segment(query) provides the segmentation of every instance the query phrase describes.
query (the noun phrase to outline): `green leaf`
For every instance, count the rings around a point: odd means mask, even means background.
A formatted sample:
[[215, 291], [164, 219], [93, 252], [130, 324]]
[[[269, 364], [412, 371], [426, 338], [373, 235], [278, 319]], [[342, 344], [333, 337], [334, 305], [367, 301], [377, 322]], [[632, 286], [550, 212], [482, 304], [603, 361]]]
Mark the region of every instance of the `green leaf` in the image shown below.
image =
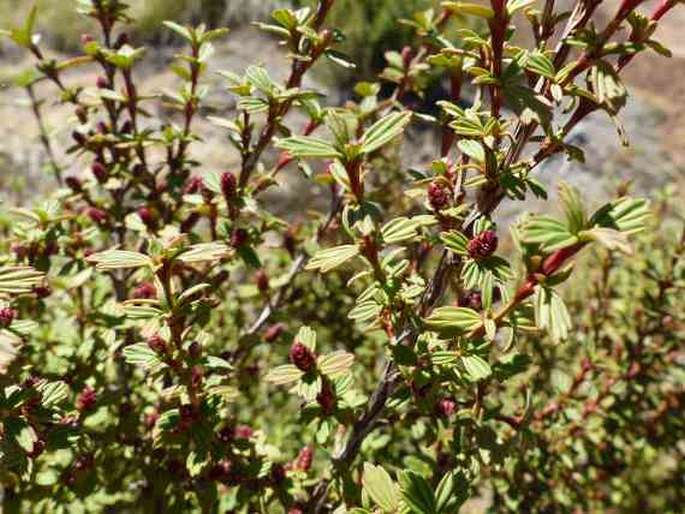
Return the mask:
[[342, 157], [339, 151], [326, 141], [318, 138], [307, 136], [293, 136], [279, 140], [276, 144], [277, 147], [288, 152], [293, 158], [338, 158]]
[[69, 392], [69, 388], [66, 383], [59, 381], [48, 382], [38, 387], [38, 389], [41, 394], [41, 405], [45, 408], [50, 408], [63, 402], [68, 398]]
[[194, 38], [190, 29], [172, 21], [163, 21], [163, 25], [181, 35], [182, 37], [190, 42], [193, 42]]
[[342, 245], [337, 247], [321, 250], [315, 254], [305, 268], [311, 270], [320, 270], [323, 274], [351, 259], [359, 254], [359, 248], [355, 245]]
[[566, 215], [569, 230], [572, 234], [576, 234], [580, 231], [586, 228], [587, 222], [586, 216], [580, 192], [566, 182], [562, 182], [559, 186], [559, 196]]
[[651, 215], [649, 209], [649, 205], [647, 200], [640, 198], [622, 197], [599, 209], [594, 215], [590, 223], [593, 227], [594, 225], [615, 229], [628, 235], [636, 234], [644, 230]]
[[381, 229], [381, 235], [385, 243], [390, 244], [396, 244], [402, 242], [414, 240], [419, 234], [417, 229], [421, 226], [419, 222], [411, 218], [405, 217], [398, 217], [385, 224]]
[[467, 248], [468, 243], [468, 239], [465, 235], [460, 232], [456, 231], [452, 231], [452, 232], [440, 234], [440, 239], [443, 243], [447, 249], [459, 255], [465, 255], [468, 253]]
[[570, 246], [578, 242], [578, 238], [570, 232], [567, 226], [559, 220], [550, 216], [545, 215], [533, 216], [525, 225], [522, 240], [526, 243], [536, 243], [541, 245], [543, 250], [550, 252], [562, 248]]
[[140, 366], [147, 370], [151, 370], [164, 365], [155, 352], [155, 351], [150, 348], [147, 343], [138, 343], [124, 347], [122, 352], [125, 361], [130, 364]]
[[231, 250], [226, 244], [218, 242], [214, 242], [210, 243], [203, 243], [194, 245], [176, 257], [177, 259], [186, 263], [192, 263], [218, 260], [228, 256], [231, 252]]
[[554, 79], [556, 74], [552, 60], [544, 54], [536, 52], [529, 55], [526, 61], [525, 68], [537, 74], [547, 78]]
[[398, 507], [398, 494], [397, 487], [387, 472], [381, 467], [365, 462], [363, 468], [362, 482], [364, 490], [372, 500], [379, 507], [385, 512], [395, 512]]
[[441, 2], [442, 8], [453, 13], [463, 15], [472, 15], [487, 19], [494, 17], [494, 12], [491, 8], [481, 5], [473, 3], [452, 1]]
[[269, 75], [266, 69], [260, 66], [249, 66], [246, 70], [245, 75], [248, 82], [258, 90], [268, 95], [272, 93], [275, 87], [275, 84]]
[[399, 474], [400, 487], [403, 500], [411, 512], [418, 514], [432, 514], [436, 512], [436, 499], [430, 485], [426, 479], [420, 475], [412, 471], [405, 471]]
[[462, 363], [472, 382], [476, 382], [487, 378], [492, 374], [492, 370], [488, 362], [479, 356], [477, 355], [466, 355], [461, 358]]
[[323, 355], [318, 358], [318, 368], [321, 373], [333, 379], [345, 374], [350, 368], [354, 360], [354, 354], [341, 350], [329, 354]]
[[629, 255], [632, 254], [632, 249], [626, 234], [615, 229], [604, 227], [597, 227], [590, 230], [581, 232], [579, 235], [584, 240], [595, 241], [601, 244], [610, 250], [617, 250]]
[[269, 371], [265, 377], [265, 380], [276, 385], [284, 385], [296, 382], [303, 376], [303, 372], [295, 366], [290, 364], [286, 364], [277, 367]]
[[563, 301], [556, 291], [549, 288], [541, 287], [537, 289], [534, 301], [535, 322], [537, 327], [541, 330], [546, 330], [555, 342], [565, 340], [571, 327], [571, 320], [566, 307]]
[[33, 287], [41, 283], [45, 275], [28, 266], [8, 266], [0, 268], [0, 293], [15, 294], [27, 293], [32, 291]]
[[315, 351], [316, 349], [317, 336], [315, 331], [310, 327], [305, 325], [300, 328], [295, 338], [297, 342], [299, 342], [303, 344], [312, 351]]
[[378, 120], [365, 132], [362, 143], [361, 153], [370, 153], [378, 149], [386, 144], [393, 139], [401, 134], [405, 127], [410, 121], [412, 114], [411, 112], [394, 112]]
[[114, 269], [133, 268], [152, 265], [152, 260], [147, 256], [138, 252], [119, 250], [109, 250], [90, 255], [86, 260], [89, 262], [96, 263], [96, 267], [101, 270]]
[[482, 321], [480, 315], [474, 310], [463, 307], [454, 307], [448, 306], [435, 309], [431, 315], [425, 320], [426, 327], [430, 330], [438, 332], [441, 336], [450, 337], [462, 335], [474, 329], [480, 325]]

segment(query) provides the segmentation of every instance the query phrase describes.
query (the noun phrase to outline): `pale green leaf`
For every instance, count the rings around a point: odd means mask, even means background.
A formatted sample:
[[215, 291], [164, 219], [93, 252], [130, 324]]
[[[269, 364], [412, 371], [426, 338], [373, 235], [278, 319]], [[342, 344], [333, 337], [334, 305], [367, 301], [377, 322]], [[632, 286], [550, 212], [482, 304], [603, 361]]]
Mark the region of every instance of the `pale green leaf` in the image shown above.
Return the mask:
[[366, 462], [363, 467], [362, 483], [364, 490], [375, 504], [385, 512], [396, 512], [399, 498], [396, 484], [393, 481], [388, 473], [381, 467]]

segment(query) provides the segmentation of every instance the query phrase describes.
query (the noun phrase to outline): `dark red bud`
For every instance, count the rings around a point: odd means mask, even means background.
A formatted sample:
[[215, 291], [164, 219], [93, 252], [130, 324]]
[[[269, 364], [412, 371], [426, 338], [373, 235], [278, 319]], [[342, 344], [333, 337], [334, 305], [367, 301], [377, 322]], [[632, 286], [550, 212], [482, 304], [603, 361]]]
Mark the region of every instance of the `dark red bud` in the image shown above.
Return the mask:
[[81, 146], [85, 145], [87, 141], [87, 139], [85, 135], [77, 131], [73, 131], [72, 133], [72, 137], [77, 144]]
[[10, 326], [16, 317], [17, 311], [9, 307], [0, 308], [0, 328], [6, 328]]
[[131, 298], [138, 299], [152, 299], [157, 297], [157, 292], [156, 288], [154, 284], [150, 282], [144, 282], [135, 287]]
[[335, 390], [332, 384], [329, 380], [323, 380], [321, 391], [318, 394], [316, 399], [322, 411], [325, 415], [329, 415], [333, 412], [337, 399]]
[[141, 220], [149, 229], [154, 230], [156, 227], [157, 214], [154, 210], [146, 206], [142, 206], [138, 211], [138, 214]]
[[245, 229], [239, 228], [234, 230], [231, 236], [230, 243], [233, 248], [239, 248], [243, 246], [246, 242], [248, 238], [248, 233]]
[[238, 439], [249, 439], [252, 435], [252, 428], [246, 425], [241, 425], [237, 427], [236, 426], [234, 433], [235, 438]]
[[91, 166], [91, 170], [94, 176], [99, 183], [105, 183], [108, 177], [108, 172], [106, 168], [103, 163], [99, 160], [95, 160]]
[[316, 366], [316, 360], [314, 355], [310, 349], [302, 343], [296, 341], [291, 348], [289, 356], [292, 363], [300, 370], [306, 372], [310, 372], [314, 370]]
[[185, 183], [182, 189], [182, 194], [194, 194], [200, 192], [204, 187], [204, 183], [202, 177], [195, 176], [189, 178]]
[[221, 176], [220, 183], [221, 181], [221, 189], [226, 201], [230, 203], [231, 200], [234, 199], [237, 193], [237, 182], [236, 178], [234, 174], [230, 172], [224, 172]]
[[189, 351], [188, 349], [189, 354], [192, 359], [196, 359], [200, 357], [202, 353], [202, 346], [199, 342], [195, 341], [190, 344], [189, 349]]
[[259, 270], [256, 275], [255, 280], [257, 287], [260, 292], [265, 293], [269, 290], [269, 279], [267, 274], [263, 270]]
[[96, 80], [96, 86], [101, 89], [105, 89], [109, 87], [109, 84], [108, 79], [103, 76], [98, 76]]
[[449, 206], [450, 202], [450, 198], [449, 191], [438, 183], [437, 181], [434, 181], [429, 184], [427, 193], [428, 195], [428, 200], [430, 205], [433, 210], [438, 211], [442, 210]]
[[46, 286], [34, 286], [33, 291], [39, 299], [43, 299], [49, 296], [50, 296], [51, 292], [52, 292], [50, 288]]
[[314, 455], [314, 449], [310, 446], [306, 446], [301, 449], [295, 462], [295, 469], [303, 471], [308, 471], [311, 467]]
[[470, 308], [474, 310], [481, 310], [483, 306], [482, 303], [482, 296], [480, 292], [476, 291], [471, 291], [466, 293], [463, 301], [463, 305]]
[[97, 401], [97, 393], [95, 389], [87, 386], [82, 390], [76, 401], [76, 407], [80, 412], [84, 412], [92, 410], [94, 408]]
[[90, 219], [96, 223], [101, 225], [106, 223], [108, 218], [107, 214], [104, 210], [91, 206], [86, 208], [84, 212]]
[[467, 249], [470, 257], [476, 260], [484, 259], [490, 257], [496, 250], [498, 246], [498, 238], [496, 232], [492, 230], [486, 230], [473, 238], [468, 242]]
[[452, 416], [456, 411], [457, 405], [455, 401], [451, 399], [444, 398], [444, 399], [439, 400], [436, 406], [436, 413], [440, 416], [444, 418], [448, 418]]
[[93, 37], [89, 34], [85, 33], [81, 35], [81, 42], [83, 46], [85, 46], [92, 42], [93, 42]]
[[263, 337], [266, 342], [271, 343], [277, 340], [284, 331], [285, 327], [283, 323], [277, 323], [270, 326], [264, 333]]
[[69, 176], [65, 178], [65, 184], [75, 193], [80, 193], [82, 190], [82, 185], [80, 180], [76, 177], [72, 176]]
[[287, 479], [285, 467], [280, 463], [273, 463], [271, 467], [270, 474], [271, 480], [274, 484], [278, 485], [283, 483]]
[[44, 441], [40, 439], [39, 439], [35, 441], [34, 440], [33, 446], [31, 451], [27, 453], [27, 456], [32, 459], [36, 458], [42, 454], [44, 450], [46, 445]]
[[149, 347], [153, 350], [158, 353], [163, 353], [166, 351], [167, 345], [166, 341], [158, 334], [155, 334], [146, 340]]

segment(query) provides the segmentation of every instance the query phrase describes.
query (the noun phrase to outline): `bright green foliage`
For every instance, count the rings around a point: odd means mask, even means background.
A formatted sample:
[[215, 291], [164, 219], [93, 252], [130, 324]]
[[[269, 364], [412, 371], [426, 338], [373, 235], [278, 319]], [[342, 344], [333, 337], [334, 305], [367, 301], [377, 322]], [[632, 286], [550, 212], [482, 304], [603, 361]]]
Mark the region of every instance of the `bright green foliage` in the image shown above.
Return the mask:
[[[683, 375], [685, 248], [681, 216], [668, 192], [653, 205], [622, 192], [601, 206], [590, 205], [580, 192], [565, 182], [549, 193], [534, 176], [540, 164], [558, 153], [579, 159], [583, 151], [566, 143], [570, 131], [589, 114], [601, 109], [614, 119], [626, 101], [619, 74], [642, 50], [664, 51], [652, 38], [657, 20], [676, 4], [666, 0], [651, 19], [635, 11], [638, 2], [624, 2], [605, 27], [590, 22], [596, 4], [583, 3], [570, 13], [548, 1], [443, 2], [410, 18], [417, 46], [386, 53], [387, 66], [377, 83], [360, 82], [346, 106], [333, 106], [303, 79], [324, 58], [351, 70], [329, 15], [345, 1], [321, 0], [311, 7], [278, 9], [257, 27], [277, 37], [286, 49], [291, 71], [283, 82], [259, 64], [220, 72], [235, 107], [222, 113], [204, 111], [208, 64], [216, 39], [232, 36], [227, 30], [167, 22], [163, 26], [186, 44], [170, 65], [180, 84], [161, 99], [138, 88], [136, 74], [145, 51], [118, 32], [131, 13], [119, 0], [82, 0], [78, 10], [100, 27], [98, 38], [83, 37], [82, 55], [59, 62], [44, 57], [33, 19], [2, 34], [31, 53], [38, 64], [16, 82], [26, 90], [41, 127], [37, 84], [55, 87], [55, 99], [74, 113], [70, 167], [56, 162], [47, 132], [40, 131], [57, 185], [55, 193], [26, 208], [8, 210], [0, 271], [0, 476], [6, 512], [258, 512], [457, 513], [478, 498], [493, 512], [680, 512], [683, 504]], [[197, 124], [214, 124], [241, 158], [234, 170], [207, 170], [196, 160]], [[420, 123], [441, 140], [435, 157], [407, 172], [398, 151]], [[322, 201], [296, 203], [297, 212], [284, 212], [271, 193], [297, 173]], [[447, 99], [416, 112], [414, 99], [435, 79], [448, 85]], [[555, 194], [561, 212], [528, 213], [525, 200]], [[96, 71], [96, 86], [79, 84], [70, 71], [77, 66]], [[515, 222], [494, 216], [504, 200], [522, 208]], [[63, 176], [67, 168], [84, 169], [80, 176]]]

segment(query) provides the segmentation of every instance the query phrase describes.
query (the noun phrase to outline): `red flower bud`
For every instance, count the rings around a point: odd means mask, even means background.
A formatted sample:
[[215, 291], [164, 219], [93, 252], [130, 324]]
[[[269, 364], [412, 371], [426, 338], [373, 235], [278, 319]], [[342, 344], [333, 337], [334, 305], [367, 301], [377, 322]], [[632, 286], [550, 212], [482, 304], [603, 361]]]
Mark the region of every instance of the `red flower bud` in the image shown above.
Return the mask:
[[278, 485], [283, 483], [286, 479], [286, 471], [284, 466], [280, 463], [273, 463], [271, 467], [270, 474], [271, 479], [272, 483]]
[[314, 451], [312, 447], [306, 446], [301, 449], [295, 462], [295, 469], [303, 471], [308, 471], [311, 467], [314, 455]]
[[158, 334], [155, 334], [146, 340], [149, 347], [153, 350], [158, 353], [163, 353], [166, 351], [167, 345], [166, 341]]
[[491, 230], [487, 230], [474, 237], [468, 242], [467, 249], [470, 257], [476, 260], [484, 259], [491, 256], [496, 251], [498, 244], [498, 238], [495, 231]]
[[138, 299], [152, 299], [157, 297], [157, 292], [156, 288], [154, 284], [150, 282], [144, 282], [135, 287], [131, 298]]
[[46, 286], [34, 286], [33, 291], [39, 299], [43, 299], [49, 296], [50, 296], [51, 292], [52, 292], [50, 288]]
[[92, 206], [85, 208], [85, 214], [94, 222], [101, 225], [106, 224], [108, 217], [107, 213], [103, 210]]
[[75, 193], [80, 193], [82, 190], [82, 185], [80, 180], [76, 177], [72, 176], [69, 176], [65, 178], [65, 184]]
[[449, 206], [450, 202], [450, 198], [449, 191], [438, 183], [437, 181], [434, 181], [429, 184], [427, 193], [428, 195], [428, 200], [430, 205], [433, 210], [438, 211], [442, 210]]
[[246, 425], [241, 425], [237, 427], [236, 426], [234, 433], [235, 438], [238, 439], [249, 439], [252, 435], [252, 428]]
[[143, 223], [151, 230], [154, 230], [156, 226], [157, 215], [155, 211], [147, 206], [142, 206], [138, 211], [138, 215]]
[[6, 328], [10, 326], [16, 317], [17, 311], [9, 307], [4, 307], [0, 309], [0, 328]]
[[197, 359], [201, 356], [202, 352], [202, 346], [199, 342], [195, 341], [190, 344], [190, 345], [188, 350], [189, 354], [192, 359]]
[[332, 384], [329, 380], [323, 380], [322, 387], [316, 398], [317, 402], [320, 406], [322, 411], [325, 415], [329, 415], [333, 412], [337, 399], [335, 390]]
[[436, 405], [436, 413], [440, 416], [444, 418], [448, 418], [453, 415], [456, 410], [457, 406], [456, 402], [451, 399], [445, 398], [438, 401]]
[[277, 323], [270, 326], [264, 333], [263, 337], [266, 342], [271, 343], [277, 340], [284, 331], [285, 327], [283, 323]]
[[310, 372], [314, 370], [316, 366], [316, 360], [314, 355], [310, 349], [302, 343], [296, 341], [291, 348], [289, 356], [292, 363], [300, 370], [306, 372]]
[[221, 181], [221, 189], [224, 196], [227, 202], [229, 202], [234, 199], [237, 193], [237, 182], [236, 178], [234, 174], [230, 172], [224, 172], [221, 176], [220, 183]]
[[245, 229], [239, 228], [234, 230], [231, 236], [230, 243], [232, 247], [237, 249], [244, 245], [248, 238], [248, 233]]
[[109, 84], [108, 79], [103, 76], [98, 76], [96, 80], [96, 86], [101, 89], [109, 88]]
[[470, 308], [476, 310], [482, 310], [482, 296], [480, 292], [476, 291], [470, 291], [465, 294], [462, 303], [461, 301], [462, 305]]
[[81, 35], [81, 42], [83, 46], [85, 46], [92, 42], [93, 40], [92, 36], [89, 34], [85, 33]]
[[260, 292], [265, 293], [269, 290], [269, 279], [267, 274], [263, 270], [259, 270], [256, 275], [255, 280], [257, 287]]
[[204, 187], [204, 183], [202, 177], [195, 176], [189, 178], [185, 183], [182, 189], [182, 194], [194, 194], [200, 192]]
[[33, 446], [31, 451], [27, 453], [27, 456], [32, 459], [36, 458], [42, 454], [45, 448], [45, 443], [43, 440], [39, 439], [35, 441], [34, 440]]
[[93, 175], [99, 183], [103, 183], [107, 181], [108, 175], [108, 171], [104, 165], [101, 161], [96, 159], [91, 166], [91, 171]]
[[89, 411], [93, 409], [97, 401], [97, 394], [96, 390], [88, 386], [86, 386], [82, 391], [78, 397], [76, 401], [76, 408], [81, 412]]

